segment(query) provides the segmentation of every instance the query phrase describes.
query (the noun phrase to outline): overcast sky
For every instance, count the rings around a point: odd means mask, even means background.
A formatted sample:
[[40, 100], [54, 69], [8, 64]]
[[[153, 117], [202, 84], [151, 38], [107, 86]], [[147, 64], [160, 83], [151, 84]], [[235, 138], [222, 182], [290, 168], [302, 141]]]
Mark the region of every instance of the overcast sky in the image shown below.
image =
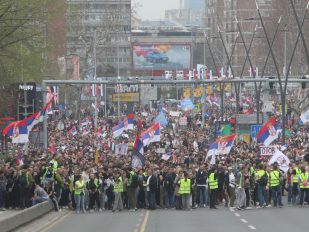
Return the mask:
[[131, 2], [137, 2], [142, 6], [138, 8], [138, 14], [143, 20], [150, 19], [152, 20], [157, 19], [164, 19], [165, 8], [166, 9], [178, 9], [179, 7], [179, 0], [134, 0]]

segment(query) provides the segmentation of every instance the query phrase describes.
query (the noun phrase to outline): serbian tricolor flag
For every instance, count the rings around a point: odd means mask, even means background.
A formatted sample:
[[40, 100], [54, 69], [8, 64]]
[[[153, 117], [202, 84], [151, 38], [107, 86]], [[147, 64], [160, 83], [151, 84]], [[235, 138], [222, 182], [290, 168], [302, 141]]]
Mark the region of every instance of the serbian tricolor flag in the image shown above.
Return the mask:
[[96, 132], [97, 137], [103, 137], [103, 139], [106, 135], [106, 132], [100, 127], [97, 132], [97, 134]]
[[229, 154], [230, 151], [233, 145], [235, 139], [237, 135], [235, 134], [231, 134], [233, 135], [218, 137], [215, 142], [211, 144], [207, 154], [207, 157], [214, 155], [225, 155]]
[[131, 114], [127, 115], [123, 121], [124, 122], [124, 126], [125, 126], [124, 130], [130, 130], [134, 129], [134, 114]]
[[125, 128], [125, 126], [124, 122], [122, 122], [112, 128], [113, 136], [113, 138], [119, 137], [123, 132]]
[[134, 146], [133, 148], [141, 154], [145, 153], [144, 152], [143, 146], [143, 142], [141, 140], [140, 136], [137, 135], [134, 142]]
[[12, 143], [27, 143], [29, 140], [29, 134], [25, 119], [19, 121], [13, 122], [8, 125], [2, 132], [3, 136], [7, 135], [8, 136], [12, 138]]
[[279, 133], [283, 130], [279, 129], [277, 131], [276, 127], [275, 129], [276, 121], [275, 117], [271, 117], [265, 125], [263, 125], [263, 126], [258, 133], [257, 136], [258, 141], [262, 143], [266, 146], [268, 146], [275, 140], [279, 137]]
[[77, 134], [77, 130], [75, 126], [72, 126], [70, 130], [68, 131], [69, 133], [70, 134], [74, 136]]
[[23, 120], [25, 120], [29, 131], [31, 131], [33, 127], [39, 123], [44, 121], [44, 117], [46, 116], [47, 110], [50, 106], [50, 104], [47, 104], [46, 106], [41, 109], [41, 110], [37, 112], [25, 119]]
[[16, 163], [18, 166], [22, 166], [24, 164], [23, 161], [23, 155], [21, 151], [19, 149], [18, 152], [16, 159]]
[[160, 128], [160, 123], [157, 123], [155, 124], [142, 133], [141, 137], [143, 144], [144, 147], [149, 145], [150, 143], [155, 142], [160, 142], [160, 137], [161, 133]]

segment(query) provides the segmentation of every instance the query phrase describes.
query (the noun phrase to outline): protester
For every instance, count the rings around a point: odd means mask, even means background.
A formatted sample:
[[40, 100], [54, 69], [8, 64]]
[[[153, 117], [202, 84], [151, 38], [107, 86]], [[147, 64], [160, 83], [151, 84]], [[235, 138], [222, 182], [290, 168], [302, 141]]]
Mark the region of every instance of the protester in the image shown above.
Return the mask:
[[[133, 162], [133, 151], [138, 150], [135, 141], [137, 136], [142, 137], [144, 132], [153, 125], [159, 110], [148, 110], [136, 106], [134, 128], [125, 130], [117, 137], [113, 136], [113, 129], [122, 119], [115, 117], [99, 117], [98, 126], [104, 133], [98, 133], [99, 130], [94, 128], [93, 116], [87, 108], [83, 109], [79, 122], [63, 116], [64, 130], [60, 130], [56, 127], [60, 120], [53, 117], [48, 118], [48, 150], [32, 144], [22, 147], [10, 144], [10, 151], [0, 164], [0, 209], [31, 207], [31, 199], [36, 196], [35, 204], [41, 200], [37, 193], [42, 187], [47, 189], [47, 198], [52, 200], [58, 210], [58, 206], [74, 208], [76, 213], [109, 210], [113, 211], [127, 209], [134, 211], [141, 208], [193, 209], [197, 207], [215, 209], [225, 206], [236, 207], [240, 210], [255, 206], [256, 202], [259, 202], [258, 208], [262, 208], [271, 203], [275, 206], [283, 206], [282, 192], [288, 193], [287, 202], [303, 206], [309, 202], [306, 182], [308, 171], [308, 149], [306, 143], [309, 137], [309, 129], [306, 125], [301, 127], [291, 123], [291, 128], [295, 128], [294, 136], [287, 139], [287, 146], [284, 151], [290, 162], [285, 171], [281, 171], [280, 164], [269, 164], [269, 157], [260, 155], [258, 142], [248, 143], [236, 138], [228, 154], [221, 154], [217, 152], [215, 156], [207, 157], [210, 146], [215, 139], [217, 121], [230, 122], [232, 111], [228, 106], [222, 121], [217, 107], [211, 106], [207, 110], [209, 116], [202, 128], [200, 115], [191, 118], [191, 113], [183, 112], [178, 116], [165, 115], [168, 122], [167, 127], [161, 128], [159, 141], [151, 142], [143, 148], [143, 153]], [[186, 118], [185, 125], [180, 125], [179, 117]], [[149, 138], [155, 139], [155, 132], [150, 131]], [[169, 111], [181, 112], [175, 107], [170, 107]], [[226, 144], [218, 144], [221, 148], [226, 149]], [[24, 153], [17, 163], [20, 153]]]

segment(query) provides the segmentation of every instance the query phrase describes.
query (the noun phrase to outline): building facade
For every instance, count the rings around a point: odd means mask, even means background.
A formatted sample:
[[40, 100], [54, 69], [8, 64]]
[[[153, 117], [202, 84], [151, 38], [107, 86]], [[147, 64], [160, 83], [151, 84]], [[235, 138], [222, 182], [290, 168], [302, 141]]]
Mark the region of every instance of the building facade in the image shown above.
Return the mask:
[[[250, 56], [253, 66], [258, 68], [258, 75], [262, 72], [269, 49], [261, 23], [258, 14], [254, 0], [205, 0], [206, 4], [206, 10], [205, 14], [206, 20], [207, 35], [209, 38], [211, 47], [214, 53], [217, 66], [227, 67], [227, 58], [218, 31], [219, 25], [229, 56], [234, 48], [234, 52], [232, 58], [232, 65], [236, 76], [240, 76], [244, 69], [243, 76], [250, 76], [250, 67], [248, 59], [244, 68], [243, 67], [246, 60], [246, 52], [244, 46], [245, 43], [248, 48], [254, 34]], [[280, 71], [282, 76], [285, 66], [288, 65], [298, 33], [298, 29], [291, 5], [290, 0], [257, 0], [263, 20], [265, 24], [268, 37], [272, 40], [281, 15], [281, 20], [273, 48]], [[306, 58], [302, 41], [299, 40], [291, 68], [291, 75], [304, 75], [308, 70]], [[307, 2], [306, 0], [293, 1], [300, 21], [302, 20]], [[274, 63], [270, 56], [265, 69], [265, 75], [270, 76], [277, 75]], [[309, 24], [305, 22], [303, 32], [309, 44], [308, 34]], [[237, 26], [236, 19], [237, 19], [244, 37], [244, 42], [238, 34], [239, 30]], [[214, 64], [208, 55], [208, 62], [210, 66]]]
[[67, 10], [66, 14], [67, 30], [67, 47], [68, 55], [76, 54], [80, 57], [81, 75], [81, 79], [85, 78], [84, 72], [95, 65], [94, 59], [96, 54], [96, 59], [97, 77], [102, 76], [125, 76], [130, 74], [131, 60], [131, 0], [67, 0]]

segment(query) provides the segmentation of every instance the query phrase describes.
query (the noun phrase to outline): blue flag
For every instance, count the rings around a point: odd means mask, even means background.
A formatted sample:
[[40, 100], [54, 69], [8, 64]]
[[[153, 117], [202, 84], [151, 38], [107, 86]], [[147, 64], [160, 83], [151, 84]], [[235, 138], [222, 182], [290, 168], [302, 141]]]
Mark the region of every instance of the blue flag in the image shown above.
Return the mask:
[[159, 124], [163, 127], [166, 127], [168, 123], [168, 122], [163, 112], [161, 111], [157, 116], [155, 119], [156, 124], [157, 123], [161, 123]]
[[191, 110], [194, 109], [195, 106], [194, 105], [191, 99], [190, 98], [186, 98], [182, 100], [180, 104], [180, 108], [185, 111]]

